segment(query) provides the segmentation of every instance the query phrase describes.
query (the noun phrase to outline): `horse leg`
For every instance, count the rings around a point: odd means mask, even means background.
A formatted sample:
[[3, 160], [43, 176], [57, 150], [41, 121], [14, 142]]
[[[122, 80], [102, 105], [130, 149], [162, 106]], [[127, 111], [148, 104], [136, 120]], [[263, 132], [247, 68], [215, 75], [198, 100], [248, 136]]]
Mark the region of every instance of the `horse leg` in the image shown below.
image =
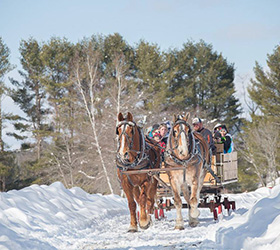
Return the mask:
[[133, 189], [134, 200], [135, 199], [137, 203], [138, 205], [140, 202], [139, 198], [140, 196], [140, 191], [139, 186], [135, 186]]
[[182, 184], [181, 187], [183, 194], [184, 197], [188, 205], [189, 205], [190, 201], [190, 193], [189, 188], [187, 183], [186, 182]]
[[153, 214], [154, 210], [154, 205], [155, 199], [157, 188], [157, 184], [158, 182], [153, 177], [148, 188], [147, 199], [147, 210], [149, 214]]
[[150, 226], [151, 220], [151, 216], [146, 213], [147, 195], [148, 183], [149, 185], [148, 181], [145, 181], [141, 186], [141, 190], [139, 199], [140, 213], [139, 224], [140, 228], [145, 229], [146, 229]]
[[192, 180], [191, 191], [191, 195], [189, 205], [190, 206], [189, 213], [189, 224], [191, 227], [195, 227], [198, 225], [199, 221], [198, 222], [198, 217], [200, 214], [199, 210], [198, 209], [199, 192], [198, 181], [194, 176], [193, 182]]
[[138, 230], [137, 226], [136, 211], [136, 202], [134, 201], [133, 188], [132, 189], [131, 185], [124, 185], [125, 183], [122, 184], [123, 188], [124, 191], [126, 195], [128, 202], [129, 209], [130, 213], [130, 226], [128, 230], [128, 232], [137, 232]]
[[172, 174], [171, 172], [170, 177], [170, 183], [173, 191], [174, 199], [174, 204], [176, 208], [176, 220], [175, 229], [182, 230], [184, 229], [184, 223], [182, 215], [182, 201], [180, 197], [180, 188], [182, 181], [181, 181], [178, 173], [176, 174]]

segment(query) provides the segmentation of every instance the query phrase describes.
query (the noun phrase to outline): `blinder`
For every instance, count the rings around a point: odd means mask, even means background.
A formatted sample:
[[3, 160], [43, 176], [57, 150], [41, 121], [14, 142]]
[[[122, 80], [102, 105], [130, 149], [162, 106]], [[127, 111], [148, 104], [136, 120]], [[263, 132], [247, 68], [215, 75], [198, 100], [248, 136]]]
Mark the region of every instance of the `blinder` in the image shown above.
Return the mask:
[[[120, 135], [119, 134], [118, 128], [124, 124], [127, 124], [133, 127], [135, 127], [136, 124], [134, 122], [130, 121], [124, 121], [126, 120], [119, 122], [116, 127], [116, 135]], [[134, 136], [134, 130], [133, 128], [132, 133]]]

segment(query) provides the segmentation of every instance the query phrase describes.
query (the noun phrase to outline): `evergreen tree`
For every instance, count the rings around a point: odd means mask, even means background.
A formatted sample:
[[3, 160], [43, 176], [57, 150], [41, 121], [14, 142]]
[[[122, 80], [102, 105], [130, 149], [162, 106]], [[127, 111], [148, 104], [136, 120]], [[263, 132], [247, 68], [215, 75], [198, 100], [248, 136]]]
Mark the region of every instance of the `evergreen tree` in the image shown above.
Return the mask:
[[21, 129], [25, 128], [27, 130], [32, 133], [36, 141], [37, 153], [37, 158], [40, 159], [41, 155], [41, 151], [42, 143], [44, 139], [48, 133], [49, 127], [45, 120], [48, 113], [48, 108], [44, 108], [44, 104], [46, 97], [46, 92], [42, 83], [42, 79], [44, 72], [44, 66], [41, 57], [41, 47], [35, 39], [31, 38], [30, 39], [21, 41], [19, 51], [20, 49], [21, 57], [20, 59], [22, 67], [24, 71], [19, 71], [19, 73], [23, 79], [21, 82], [11, 79], [11, 82], [16, 89], [11, 90], [10, 95], [14, 102], [19, 105], [20, 109], [25, 113], [26, 117], [24, 117], [27, 123], [20, 126]]
[[48, 98], [48, 102], [51, 107], [54, 114], [53, 122], [54, 126], [54, 132], [60, 133], [62, 129], [66, 129], [65, 125], [66, 125], [71, 137], [73, 137], [74, 131], [73, 124], [75, 119], [74, 114], [75, 104], [75, 100], [73, 92], [73, 84], [70, 78], [70, 62], [73, 57], [73, 45], [66, 39], [57, 38], [53, 37], [49, 42], [44, 44], [42, 48], [41, 56], [44, 68], [44, 75], [42, 78], [42, 82], [46, 90]]
[[10, 115], [6, 114], [3, 114], [2, 109], [2, 100], [5, 94], [6, 90], [6, 88], [4, 82], [4, 78], [7, 73], [13, 69], [13, 67], [10, 62], [9, 59], [10, 55], [10, 51], [9, 49], [4, 42], [0, 36], [0, 151], [3, 152], [4, 150], [3, 131], [3, 124], [4, 120], [9, 118]]
[[2, 191], [3, 192], [7, 190], [7, 185], [12, 185], [12, 183], [14, 183], [17, 176], [17, 168], [14, 154], [11, 152], [7, 152], [3, 151], [1, 152], [0, 153], [0, 191]]
[[279, 132], [280, 120], [280, 110], [279, 106], [280, 102], [280, 46], [276, 46], [274, 53], [268, 56], [267, 63], [269, 69], [266, 73], [257, 61], [254, 70], [255, 74], [255, 78], [251, 80], [251, 84], [248, 88], [249, 96], [255, 105], [257, 103], [258, 113], [255, 109], [251, 109], [251, 121], [246, 122], [242, 135], [243, 143], [241, 146], [244, 157], [249, 163], [248, 169], [252, 169], [257, 174], [260, 184], [264, 186], [273, 184], [276, 178], [279, 177], [279, 146], [280, 136]]
[[234, 125], [238, 124], [238, 116], [241, 112], [240, 105], [237, 98], [234, 96], [235, 92], [234, 85], [234, 69], [233, 65], [227, 63], [226, 59], [223, 58], [221, 54], [213, 51], [212, 45], [208, 45], [203, 40], [196, 44], [190, 41], [183, 45], [183, 49], [176, 52], [175, 57], [177, 61], [178, 70], [175, 76], [175, 79], [170, 89], [170, 93], [172, 104], [183, 108], [187, 107], [191, 107], [195, 110], [204, 111], [207, 113], [209, 119], [213, 119], [215, 118], [226, 123], [230, 128]]
[[135, 49], [135, 54], [136, 82], [137, 80], [139, 90], [144, 91], [144, 99], [147, 108], [155, 110], [160, 104], [165, 103], [164, 99], [166, 90], [168, 86], [166, 82], [164, 82], [164, 73], [166, 69], [165, 59], [164, 55], [160, 50], [157, 44], [150, 44], [142, 40], [141, 40]]
[[103, 43], [103, 47], [104, 64], [103, 64], [106, 77], [108, 80], [108, 77], [115, 77], [115, 62], [114, 64], [115, 59], [121, 55], [123, 55], [130, 71], [126, 72], [129, 74], [133, 68], [134, 54], [133, 48], [126, 42], [120, 34], [116, 33], [115, 34], [105, 37]]
[[251, 81], [251, 86], [249, 86], [248, 91], [250, 97], [258, 106], [263, 115], [269, 119], [275, 121], [280, 125], [280, 46], [277, 46], [274, 50], [273, 54], [269, 55], [268, 54], [267, 65], [269, 69], [266, 73], [263, 68], [256, 62], [256, 65], [254, 69], [255, 79]]

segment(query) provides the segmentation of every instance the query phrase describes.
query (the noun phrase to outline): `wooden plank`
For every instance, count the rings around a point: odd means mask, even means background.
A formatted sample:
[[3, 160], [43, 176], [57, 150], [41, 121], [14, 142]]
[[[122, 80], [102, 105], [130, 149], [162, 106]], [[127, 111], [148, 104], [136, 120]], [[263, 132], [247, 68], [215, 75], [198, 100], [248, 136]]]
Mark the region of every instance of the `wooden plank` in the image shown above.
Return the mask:
[[160, 177], [165, 183], [169, 183], [169, 177], [167, 173], [160, 173]]
[[238, 177], [237, 165], [237, 161], [232, 161], [234, 162], [227, 162], [223, 163], [223, 173], [222, 180], [223, 182], [226, 181], [234, 179], [237, 179]]
[[219, 153], [223, 153], [224, 151], [224, 144], [222, 143], [220, 144], [215, 144], [216, 148], [216, 152]]
[[[207, 171], [204, 179], [203, 185], [216, 185], [216, 181], [215, 179], [210, 172]], [[216, 157], [214, 156], [212, 156], [211, 168], [215, 174], [217, 173], [216, 164]]]
[[204, 180], [203, 185], [216, 185], [216, 181], [214, 177], [213, 177], [211, 173], [207, 172], [205, 177]]
[[230, 153], [224, 154], [222, 154], [222, 162], [237, 161], [237, 152], [235, 151]]

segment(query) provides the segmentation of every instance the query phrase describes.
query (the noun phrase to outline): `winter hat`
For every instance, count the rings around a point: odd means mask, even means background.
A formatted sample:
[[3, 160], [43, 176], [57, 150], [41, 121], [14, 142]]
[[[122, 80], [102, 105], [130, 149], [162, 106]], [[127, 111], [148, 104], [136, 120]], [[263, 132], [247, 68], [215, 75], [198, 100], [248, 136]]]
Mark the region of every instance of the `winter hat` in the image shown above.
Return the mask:
[[[222, 126], [223, 125], [219, 123], [214, 126], [214, 131], [219, 130], [220, 130]], [[220, 127], [220, 128], [219, 129], [219, 127]]]
[[226, 131], [227, 134], [228, 132], [228, 130], [226, 126], [227, 125], [223, 125], [222, 124], [221, 129], [225, 129]]
[[159, 128], [159, 124], [154, 124], [152, 127], [153, 130], [155, 130]]
[[192, 124], [194, 124], [201, 123], [201, 119], [197, 117], [196, 117], [192, 120]]

